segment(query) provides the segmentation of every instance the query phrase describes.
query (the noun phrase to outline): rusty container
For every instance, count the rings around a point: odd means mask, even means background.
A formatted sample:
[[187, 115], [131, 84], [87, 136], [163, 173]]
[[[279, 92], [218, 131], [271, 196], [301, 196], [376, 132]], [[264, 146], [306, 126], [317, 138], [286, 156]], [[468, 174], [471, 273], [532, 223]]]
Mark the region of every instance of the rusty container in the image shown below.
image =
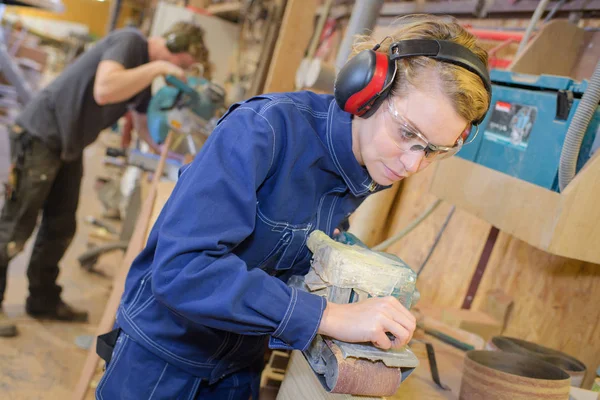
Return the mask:
[[570, 378], [565, 371], [551, 364], [534, 357], [519, 354], [497, 351], [474, 350], [466, 353], [459, 398], [461, 400], [569, 400]]

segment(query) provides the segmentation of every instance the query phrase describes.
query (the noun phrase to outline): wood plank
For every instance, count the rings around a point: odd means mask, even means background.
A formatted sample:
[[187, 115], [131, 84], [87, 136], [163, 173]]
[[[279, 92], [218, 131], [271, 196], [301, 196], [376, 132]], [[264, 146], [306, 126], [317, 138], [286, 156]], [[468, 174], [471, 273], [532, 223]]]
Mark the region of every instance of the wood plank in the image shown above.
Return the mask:
[[[447, 336], [447, 340], [455, 339], [459, 342], [472, 346], [474, 350], [482, 350], [485, 346], [485, 342], [481, 336], [456, 327], [451, 326], [437, 319], [425, 315], [422, 322], [425, 327], [425, 329], [437, 333]], [[419, 311], [424, 308], [419, 307]]]
[[96, 353], [96, 337], [111, 330], [113, 324], [124, 287], [125, 282], [130, 265], [142, 249], [145, 242], [145, 236], [148, 222], [153, 206], [156, 191], [153, 187], [145, 200], [139, 215], [134, 232], [120, 267], [118, 273], [115, 277], [112, 290], [92, 344], [90, 348], [78, 383], [72, 397], [75, 400], [83, 400], [89, 388], [90, 382], [95, 372], [100, 360]]
[[[569, 22], [564, 20], [555, 20], [547, 23], [543, 27], [527, 45], [521, 54], [516, 57], [508, 69], [514, 72], [537, 75], [544, 74], [567, 76], [572, 72], [573, 68], [577, 61], [577, 57], [584, 40], [584, 30]], [[560, 57], [553, 57], [552, 62], [548, 62], [548, 57], [553, 54], [560, 54]]]
[[600, 226], [596, 223], [600, 218], [600, 209], [594, 205], [600, 193], [600, 159], [598, 155], [591, 159], [561, 194], [557, 193], [486, 167], [456, 157], [440, 162], [436, 169], [431, 187], [432, 193], [490, 223], [504, 232], [512, 235], [538, 248], [560, 256], [573, 258], [600, 264], [600, 248], [595, 244], [600, 243]]
[[317, 0], [288, 0], [286, 6], [278, 37], [265, 83], [264, 92], [285, 92], [294, 90], [296, 71], [302, 60], [314, 30], [314, 21], [317, 8]]
[[481, 337], [485, 342], [489, 341], [494, 336], [500, 335], [502, 331], [502, 320], [496, 320], [484, 312], [476, 310], [454, 309], [445, 308], [442, 311], [441, 321], [449, 325], [475, 334]]
[[600, 241], [600, 208], [597, 201], [600, 197], [600, 152], [591, 159], [565, 189], [561, 195], [561, 201], [559, 205], [559, 211], [553, 237], [548, 251], [560, 255], [600, 263], [600, 249], [598, 245]]
[[576, 58], [577, 61], [569, 75], [570, 76], [579, 81], [586, 79], [590, 79], [596, 66], [600, 57], [600, 32], [596, 31], [588, 32], [587, 30], [584, 34], [584, 40], [582, 45], [580, 48], [580, 52]]
[[449, 202], [467, 211], [504, 231], [541, 248], [547, 248], [550, 243], [549, 233], [554, 230], [554, 220], [550, 217], [556, 214], [560, 198], [559, 194], [530, 183], [518, 179], [497, 171], [457, 157], [441, 161], [436, 167], [431, 186], [432, 193]]
[[152, 213], [147, 227], [146, 238], [146, 242], [154, 225], [171, 194], [174, 188], [176, 183], [171, 181], [162, 181], [157, 183], [156, 187], [156, 191], [154, 203]]

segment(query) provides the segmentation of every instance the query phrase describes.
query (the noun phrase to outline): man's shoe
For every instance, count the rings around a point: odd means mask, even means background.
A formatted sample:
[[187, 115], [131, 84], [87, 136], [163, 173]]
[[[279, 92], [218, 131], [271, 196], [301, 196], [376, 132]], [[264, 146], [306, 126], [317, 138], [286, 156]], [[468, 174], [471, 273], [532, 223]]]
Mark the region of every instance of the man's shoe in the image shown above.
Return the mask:
[[18, 333], [16, 325], [10, 321], [2, 311], [0, 311], [0, 337], [13, 337], [17, 336]]
[[26, 312], [35, 319], [48, 319], [73, 322], [88, 322], [88, 314], [86, 311], [78, 310], [72, 307], [60, 300], [56, 306], [51, 308], [33, 306], [28, 298], [26, 306]]
[[15, 324], [4, 321], [0, 321], [0, 337], [8, 338], [17, 336], [18, 333], [17, 328]]

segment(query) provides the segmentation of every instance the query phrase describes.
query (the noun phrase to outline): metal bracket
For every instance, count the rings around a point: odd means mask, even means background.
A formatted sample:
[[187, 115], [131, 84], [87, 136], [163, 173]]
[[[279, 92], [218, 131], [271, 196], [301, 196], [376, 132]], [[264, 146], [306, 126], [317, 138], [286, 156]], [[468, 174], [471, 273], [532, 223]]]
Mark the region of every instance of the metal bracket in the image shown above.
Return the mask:
[[429, 362], [431, 375], [432, 379], [436, 385], [440, 388], [445, 391], [450, 391], [451, 389], [446, 385], [441, 382], [433, 345], [429, 342], [413, 338], [412, 340], [416, 342], [424, 344], [426, 348], [428, 360]]

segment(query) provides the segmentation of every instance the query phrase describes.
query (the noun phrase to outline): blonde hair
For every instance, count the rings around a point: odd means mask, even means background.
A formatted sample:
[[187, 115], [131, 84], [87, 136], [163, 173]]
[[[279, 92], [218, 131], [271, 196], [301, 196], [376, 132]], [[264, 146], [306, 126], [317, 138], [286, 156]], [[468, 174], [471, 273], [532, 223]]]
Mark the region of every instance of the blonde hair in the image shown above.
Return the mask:
[[[392, 89], [391, 95], [404, 95], [410, 87], [425, 89], [431, 88], [431, 82], [436, 83], [435, 87], [442, 91], [450, 100], [459, 115], [469, 121], [476, 121], [484, 115], [488, 107], [489, 97], [484, 85], [479, 76], [461, 67], [448, 63], [439, 61], [423, 56], [418, 56], [399, 60], [399, 68]], [[440, 17], [423, 14], [415, 14], [398, 18], [393, 25], [395, 29], [388, 39], [384, 41], [378, 51], [388, 53], [390, 45], [394, 42], [401, 40], [416, 39], [434, 39], [451, 41], [461, 45], [472, 51], [488, 67], [488, 55], [486, 51], [477, 45], [475, 36], [467, 31], [452, 17]], [[354, 43], [351, 57], [363, 50], [371, 49], [378, 43], [370, 36], [358, 36]]]

